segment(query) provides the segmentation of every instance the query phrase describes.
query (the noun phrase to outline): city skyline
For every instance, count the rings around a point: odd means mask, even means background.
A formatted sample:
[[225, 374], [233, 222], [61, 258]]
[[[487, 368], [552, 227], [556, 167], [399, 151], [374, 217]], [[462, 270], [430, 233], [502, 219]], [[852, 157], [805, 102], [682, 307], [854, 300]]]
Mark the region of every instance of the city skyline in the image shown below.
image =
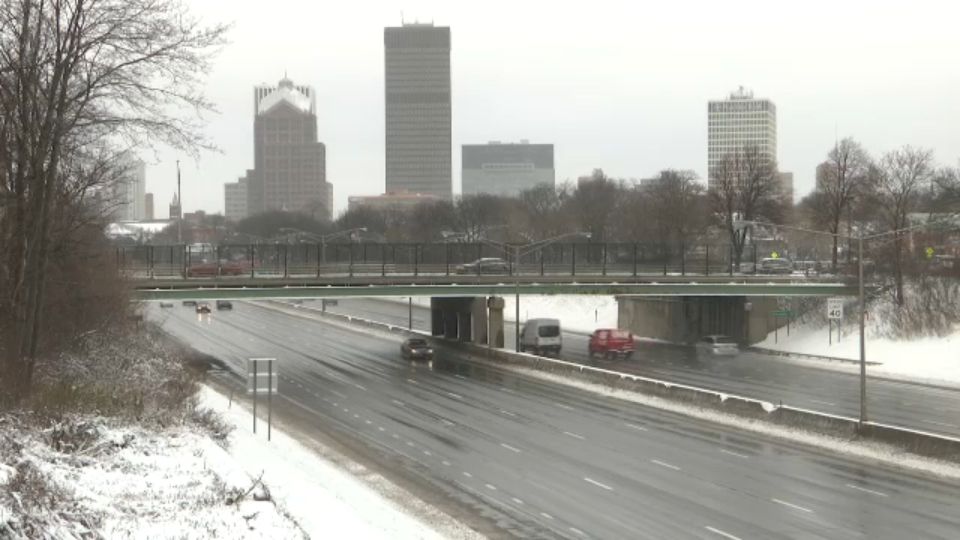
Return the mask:
[[[868, 4], [835, 6], [836, 15], [860, 21], [828, 44], [810, 42], [808, 29], [822, 22], [815, 9], [780, 16], [751, 9], [749, 1], [734, 15], [706, 2], [689, 11], [666, 6], [646, 9], [616, 2], [602, 2], [607, 9], [578, 17], [559, 9], [548, 30], [531, 30], [538, 11], [519, 5], [508, 21], [496, 15], [497, 9], [474, 11], [434, 2], [415, 2], [405, 20], [432, 20], [455, 33], [452, 57], [453, 147], [486, 140], [547, 140], [556, 146], [556, 181], [573, 180], [599, 166], [613, 177], [644, 178], [668, 167], [695, 170], [705, 182], [707, 137], [705, 103], [743, 84], [778, 104], [780, 169], [793, 172], [798, 198], [812, 189], [816, 168], [835, 139], [852, 135], [874, 156], [904, 144], [932, 148], [939, 163], [955, 165], [960, 154], [960, 137], [952, 127], [960, 121], [955, 96], [960, 78], [949, 60], [949, 51], [960, 48], [960, 38], [946, 30], [952, 7], [931, 3], [906, 13], [891, 5]], [[223, 210], [222, 186], [253, 165], [249, 139], [248, 101], [236, 89], [263, 80], [275, 80], [286, 69], [318, 87], [318, 131], [329, 152], [328, 178], [336, 187], [335, 214], [345, 208], [348, 195], [381, 194], [384, 188], [383, 28], [400, 24], [398, 11], [385, 3], [345, 8], [335, 19], [318, 21], [321, 10], [306, 7], [302, 22], [257, 10], [254, 3], [241, 1], [230, 11], [236, 26], [209, 80], [210, 97], [220, 105], [221, 115], [212, 119], [207, 134], [224, 153], [202, 155], [198, 163], [163, 148], [149, 156], [148, 191], [168, 193], [175, 182], [174, 159], [183, 158], [185, 209]], [[605, 28], [585, 46], [568, 37], [586, 27]], [[454, 192], [460, 192], [460, 155], [453, 151]], [[269, 55], [261, 49], [264, 32], [276, 38]], [[218, 18], [217, 10], [200, 5], [197, 12], [211, 20]], [[771, 18], [790, 16], [798, 22], [787, 29]], [[626, 30], [641, 20], [645, 31], [635, 36]], [[881, 83], [890, 69], [898, 71], [897, 81]], [[908, 23], [927, 31], [902, 31]], [[837, 54], [857, 61], [836, 63]]]

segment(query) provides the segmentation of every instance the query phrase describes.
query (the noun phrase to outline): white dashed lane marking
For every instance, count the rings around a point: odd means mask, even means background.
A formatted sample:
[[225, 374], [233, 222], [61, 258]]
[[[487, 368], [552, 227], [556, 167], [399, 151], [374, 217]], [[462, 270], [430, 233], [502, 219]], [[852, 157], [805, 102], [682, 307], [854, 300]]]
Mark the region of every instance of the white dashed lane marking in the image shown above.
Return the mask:
[[721, 448], [720, 451], [722, 453], [736, 457], [744, 459], [748, 459], [750, 456], [740, 453], [725, 449]]
[[584, 481], [609, 491], [613, 491], [613, 488], [607, 485], [592, 479], [588, 477], [584, 477]]
[[586, 535], [584, 532], [574, 527], [569, 527], [569, 530], [580, 536], [581, 536], [585, 537]]
[[630, 423], [625, 423], [626, 426], [632, 429], [634, 429], [640, 431], [647, 431], [649, 430], [645, 427], [641, 426]]
[[524, 503], [521, 499], [514, 497], [513, 496], [512, 501], [515, 503], [519, 505], [523, 505]]
[[582, 440], [585, 440], [585, 437], [581, 435], [574, 433], [566, 431], [562, 432], [564, 434], [571, 437]]
[[468, 472], [464, 471], [462, 474], [466, 477], [468, 478], [472, 478], [472, 474]]
[[716, 528], [710, 526], [706, 526], [705, 529], [717, 535], [721, 536], [730, 540], [742, 540], [736, 536]]
[[573, 411], [574, 409], [573, 407], [557, 402], [556, 401], [555, 405], [560, 408], [567, 410]]
[[489, 490], [496, 491], [497, 489], [494, 485], [490, 484], [485, 484], [485, 485]]
[[677, 471], [681, 470], [681, 468], [675, 465], [669, 463], [654, 459], [652, 459], [651, 462], [662, 467]]
[[878, 496], [883, 497], [888, 497], [889, 495], [885, 493], [865, 488], [852, 484], [846, 484], [846, 487], [859, 491]]
[[807, 513], [813, 513], [813, 510], [785, 501], [776, 498], [772, 498], [771, 501], [781, 505], [801, 511]]
[[504, 443], [500, 443], [502, 447], [507, 449], [516, 453], [521, 453], [521, 450], [511, 446]]
[[550, 520], [554, 519], [552, 515], [549, 514], [544, 512], [540, 512], [540, 515], [545, 518]]

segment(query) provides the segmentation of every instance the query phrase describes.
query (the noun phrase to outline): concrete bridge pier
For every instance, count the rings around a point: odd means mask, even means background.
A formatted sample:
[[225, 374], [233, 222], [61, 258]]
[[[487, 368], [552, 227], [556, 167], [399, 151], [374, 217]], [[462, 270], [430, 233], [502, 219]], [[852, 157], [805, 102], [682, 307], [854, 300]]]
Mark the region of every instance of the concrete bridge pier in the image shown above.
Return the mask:
[[745, 345], [762, 341], [776, 327], [786, 324], [786, 319], [778, 319], [770, 316], [777, 308], [777, 297], [743, 296], [617, 296], [619, 326], [638, 335], [680, 343], [692, 343], [709, 334], [723, 334], [733, 337]]
[[486, 344], [488, 340], [488, 329], [487, 304], [486, 297], [431, 297], [431, 333], [435, 336], [442, 336], [446, 339], [482, 344]]

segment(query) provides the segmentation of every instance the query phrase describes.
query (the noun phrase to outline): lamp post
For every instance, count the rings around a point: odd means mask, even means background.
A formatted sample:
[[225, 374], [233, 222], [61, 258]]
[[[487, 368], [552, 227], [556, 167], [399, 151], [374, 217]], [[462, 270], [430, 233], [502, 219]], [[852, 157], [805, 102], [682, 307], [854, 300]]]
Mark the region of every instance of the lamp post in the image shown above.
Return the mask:
[[488, 240], [481, 240], [481, 242], [500, 248], [506, 253], [511, 247], [513, 251], [513, 259], [512, 272], [514, 277], [515, 293], [515, 351], [520, 353], [520, 317], [519, 286], [520, 262], [523, 255], [540, 251], [550, 245], [567, 238], [574, 237], [578, 237], [591, 238], [591, 234], [587, 232], [575, 232], [560, 235], [547, 239], [526, 244], [516, 244], [512, 245]]
[[802, 232], [840, 238], [850, 241], [856, 240], [858, 253], [858, 302], [859, 314], [858, 318], [859, 332], [860, 384], [860, 403], [859, 422], [861, 426], [868, 421], [866, 391], [865, 315], [864, 269], [863, 262], [863, 246], [865, 240], [871, 240], [891, 235], [897, 235], [930, 225], [925, 223], [909, 227], [866, 236], [861, 233], [855, 236], [784, 225], [780, 225], [772, 223], [748, 220], [734, 221], [734, 228], [743, 228], [758, 225], [780, 228]]
[[325, 263], [325, 250], [326, 242], [329, 240], [340, 237], [350, 235], [357, 232], [367, 232], [367, 227], [359, 227], [357, 228], [348, 229], [320, 236], [319, 239], [321, 246], [321, 261]]

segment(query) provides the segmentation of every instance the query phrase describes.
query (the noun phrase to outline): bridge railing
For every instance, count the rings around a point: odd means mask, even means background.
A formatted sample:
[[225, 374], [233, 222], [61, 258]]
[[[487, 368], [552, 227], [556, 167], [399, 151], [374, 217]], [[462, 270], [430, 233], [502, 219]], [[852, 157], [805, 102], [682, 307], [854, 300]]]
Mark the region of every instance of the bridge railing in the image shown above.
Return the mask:
[[[117, 247], [117, 267], [131, 279], [210, 278], [248, 277], [265, 278], [371, 275], [392, 276], [451, 275], [464, 272], [462, 267], [482, 258], [500, 258], [506, 263], [505, 274], [557, 276], [593, 275], [710, 275], [750, 273], [757, 267], [759, 253], [755, 247], [747, 246], [738, 269], [732, 264], [733, 250], [726, 244], [581, 243], [557, 243], [523, 255], [518, 265], [512, 258], [512, 253], [488, 244], [476, 243], [408, 243], [396, 244], [374, 243], [298, 244], [226, 244], [206, 247], [198, 251], [183, 245], [145, 245]], [[467, 266], [466, 273], [484, 273], [481, 268]]]

